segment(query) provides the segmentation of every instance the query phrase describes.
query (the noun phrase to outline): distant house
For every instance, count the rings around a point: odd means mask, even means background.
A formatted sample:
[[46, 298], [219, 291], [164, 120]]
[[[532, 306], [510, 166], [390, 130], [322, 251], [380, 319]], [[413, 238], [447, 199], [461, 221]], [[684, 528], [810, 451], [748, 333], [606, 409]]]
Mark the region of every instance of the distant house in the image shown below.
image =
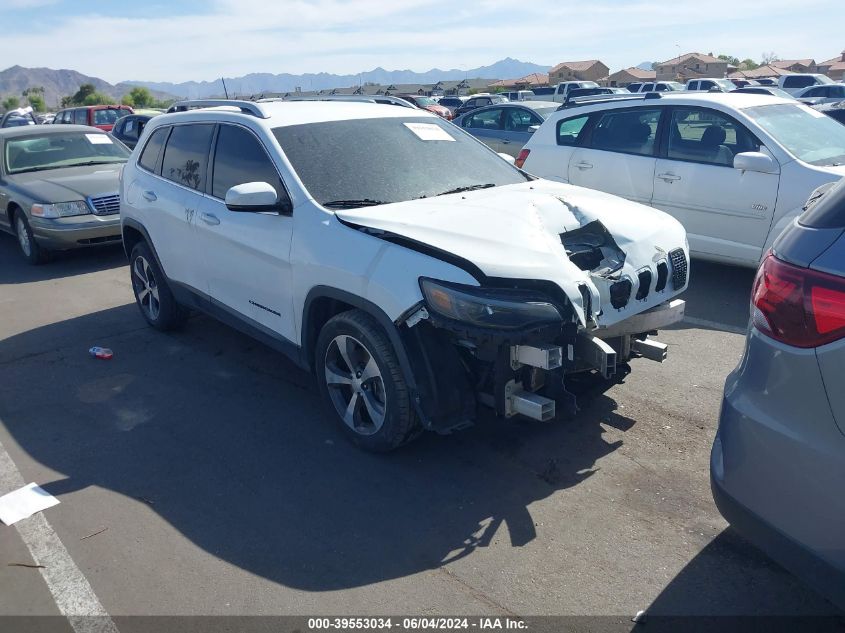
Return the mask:
[[792, 71], [769, 64], [770, 65], [764, 65], [752, 70], [739, 70], [730, 74], [728, 78], [760, 79], [758, 78], [777, 78], [784, 75], [793, 74]]
[[703, 77], [714, 77], [719, 78], [727, 76], [728, 63], [709, 54], [703, 54], [694, 52], [685, 54], [657, 64], [656, 69], [656, 80], [672, 80], [684, 82], [688, 80]]
[[838, 57], [819, 63], [817, 72], [822, 73], [837, 81], [845, 81], [845, 50], [843, 50]]
[[550, 70], [548, 76], [550, 85], [555, 85], [561, 82], [566, 81], [578, 80], [583, 81], [596, 81], [608, 75], [609, 69], [605, 64], [598, 60], [585, 60], [559, 63]]
[[487, 88], [493, 90], [499, 89], [510, 90], [529, 90], [536, 87], [544, 87], [549, 85], [549, 75], [542, 73], [533, 73], [517, 79], [508, 79], [495, 81], [488, 84]]
[[816, 62], [812, 59], [803, 59], [799, 60], [780, 60], [769, 62], [771, 66], [790, 71], [794, 73], [815, 73], [819, 72]]
[[624, 87], [634, 82], [653, 81], [656, 79], [656, 72], [653, 70], [646, 70], [636, 67], [630, 67], [611, 74], [599, 82], [602, 86], [617, 87]]

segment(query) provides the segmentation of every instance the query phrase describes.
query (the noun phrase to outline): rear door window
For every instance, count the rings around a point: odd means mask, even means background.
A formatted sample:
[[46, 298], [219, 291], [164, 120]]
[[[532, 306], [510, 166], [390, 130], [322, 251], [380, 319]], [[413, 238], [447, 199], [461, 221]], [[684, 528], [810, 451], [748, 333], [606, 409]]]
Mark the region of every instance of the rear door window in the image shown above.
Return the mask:
[[593, 129], [591, 146], [595, 149], [641, 155], [653, 155], [656, 134], [661, 112], [659, 108], [651, 109], [637, 108], [630, 110], [615, 110], [607, 112], [601, 115]]
[[214, 126], [210, 124], [188, 124], [174, 127], [165, 147], [162, 165], [162, 177], [187, 187], [201, 191], [205, 189], [208, 155]]
[[73, 123], [81, 125], [88, 125], [88, 109], [77, 109], [73, 111]]
[[212, 196], [224, 200], [227, 191], [234, 186], [251, 182], [265, 182], [274, 187], [280, 200], [287, 195], [274, 164], [254, 134], [243, 128], [231, 125], [221, 125], [217, 139], [212, 172]]
[[557, 145], [574, 146], [578, 144], [582, 133], [590, 117], [585, 115], [583, 116], [561, 120], [557, 125]]
[[516, 132], [527, 132], [531, 126], [542, 124], [542, 119], [537, 115], [527, 109], [519, 108], [509, 108], [505, 110], [504, 124], [505, 130]]
[[495, 130], [501, 130], [503, 126], [502, 121], [502, 108], [491, 108], [489, 109], [475, 113], [468, 117], [465, 122], [465, 127], [474, 129]]

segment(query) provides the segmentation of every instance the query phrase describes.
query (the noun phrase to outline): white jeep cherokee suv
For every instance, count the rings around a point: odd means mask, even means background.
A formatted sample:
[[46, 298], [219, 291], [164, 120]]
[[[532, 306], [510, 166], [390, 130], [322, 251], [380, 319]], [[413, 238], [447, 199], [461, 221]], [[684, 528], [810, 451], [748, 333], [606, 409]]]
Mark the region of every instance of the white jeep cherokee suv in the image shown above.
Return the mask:
[[122, 229], [137, 303], [147, 322], [163, 331], [180, 325], [191, 307], [210, 313], [278, 349], [315, 374], [321, 390], [348, 435], [364, 449], [392, 450], [424, 429], [445, 432], [470, 424], [480, 403], [507, 417], [519, 414], [544, 421], [576, 410], [571, 383], [592, 376], [606, 385], [627, 371], [630, 358], [664, 359], [667, 347], [647, 338], [655, 329], [683, 318], [683, 301], [670, 299], [686, 288], [688, 251], [683, 227], [666, 214], [610, 195], [530, 177], [454, 126], [426, 112], [373, 104], [337, 102], [200, 102], [184, 103], [186, 111], [156, 117], [148, 125], [121, 176]]

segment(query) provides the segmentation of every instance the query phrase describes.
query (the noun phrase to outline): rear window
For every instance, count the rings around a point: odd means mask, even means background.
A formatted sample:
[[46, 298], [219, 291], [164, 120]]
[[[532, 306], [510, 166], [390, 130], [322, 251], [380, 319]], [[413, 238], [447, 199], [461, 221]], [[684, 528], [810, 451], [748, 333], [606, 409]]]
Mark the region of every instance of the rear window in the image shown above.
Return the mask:
[[102, 110], [94, 110], [94, 125], [112, 125], [120, 118], [131, 113], [128, 109], [104, 109]]
[[845, 228], [845, 178], [837, 183], [821, 187], [815, 191], [809, 200], [799, 221], [802, 225], [814, 228]]
[[784, 80], [783, 86], [786, 88], [801, 88], [813, 85], [816, 83], [814, 77], [800, 76], [791, 77], [787, 76]]
[[205, 189], [208, 154], [214, 127], [212, 124], [189, 124], [174, 127], [167, 142], [162, 163], [162, 177], [184, 186], [199, 190]]

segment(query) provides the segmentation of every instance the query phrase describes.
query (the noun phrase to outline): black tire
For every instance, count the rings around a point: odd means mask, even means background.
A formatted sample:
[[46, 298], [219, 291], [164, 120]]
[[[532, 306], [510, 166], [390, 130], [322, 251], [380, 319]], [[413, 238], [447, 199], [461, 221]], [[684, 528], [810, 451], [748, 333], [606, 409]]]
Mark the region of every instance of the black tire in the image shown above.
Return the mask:
[[[336, 315], [325, 324], [318, 337], [315, 354], [315, 369], [320, 390], [332, 414], [336, 418], [347, 437], [360, 448], [373, 452], [389, 452], [414, 439], [422, 431], [410, 399], [409, 391], [393, 347], [385, 332], [375, 319], [365, 312], [356, 309]], [[353, 397], [357, 402], [351, 405], [352, 415], [344, 418], [344, 403], [350, 404]], [[379, 376], [373, 377], [369, 359], [375, 362]], [[344, 381], [347, 376], [352, 379], [350, 384], [336, 382], [339, 375]], [[346, 357], [340, 351], [340, 344], [348, 345]], [[329, 373], [333, 374], [333, 384], [329, 385]], [[349, 365], [344, 359], [349, 359], [353, 366], [349, 372]]]
[[21, 254], [31, 265], [39, 265], [49, 261], [49, 251], [40, 246], [36, 241], [25, 213], [18, 208], [13, 215], [12, 219], [13, 225]]
[[134, 246], [130, 255], [130, 273], [134, 295], [138, 306], [146, 321], [155, 328], [162, 331], [168, 331], [177, 329], [183, 325], [188, 315], [187, 310], [178, 304], [174, 297], [166, 279], [149, 247], [145, 242], [141, 241]]

